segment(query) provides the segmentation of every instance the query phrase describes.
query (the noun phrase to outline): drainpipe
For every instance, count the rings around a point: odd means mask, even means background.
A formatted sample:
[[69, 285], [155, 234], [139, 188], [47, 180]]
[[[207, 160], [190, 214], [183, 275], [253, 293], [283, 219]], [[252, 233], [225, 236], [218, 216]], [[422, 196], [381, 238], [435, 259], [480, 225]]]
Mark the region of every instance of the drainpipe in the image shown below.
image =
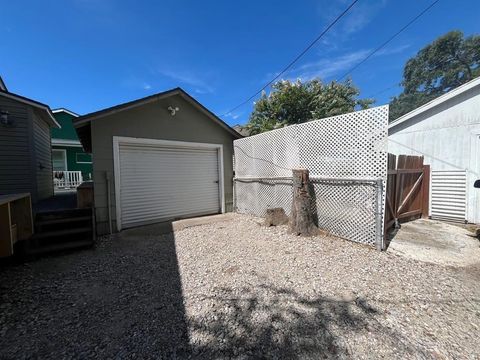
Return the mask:
[[112, 229], [111, 208], [111, 198], [110, 187], [111, 189], [110, 181], [110, 177], [108, 171], [105, 171], [106, 184], [107, 192], [107, 200], [108, 214], [109, 232], [110, 236], [113, 232]]

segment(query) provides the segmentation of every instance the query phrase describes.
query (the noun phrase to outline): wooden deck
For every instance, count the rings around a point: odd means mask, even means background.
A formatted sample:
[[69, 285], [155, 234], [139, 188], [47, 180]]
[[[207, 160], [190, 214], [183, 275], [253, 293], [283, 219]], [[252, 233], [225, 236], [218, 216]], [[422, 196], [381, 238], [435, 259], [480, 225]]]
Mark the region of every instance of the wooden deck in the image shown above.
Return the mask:
[[33, 206], [33, 210], [34, 214], [54, 211], [63, 210], [75, 209], [77, 206], [77, 195], [75, 190], [71, 191], [58, 192], [53, 196], [49, 198], [39, 201]]

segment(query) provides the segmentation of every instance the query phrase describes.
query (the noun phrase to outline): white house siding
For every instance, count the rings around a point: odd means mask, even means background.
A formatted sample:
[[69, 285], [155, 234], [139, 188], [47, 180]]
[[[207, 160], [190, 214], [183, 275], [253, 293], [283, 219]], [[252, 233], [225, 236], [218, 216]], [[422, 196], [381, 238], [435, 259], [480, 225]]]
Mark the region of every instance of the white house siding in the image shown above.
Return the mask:
[[11, 126], [0, 126], [0, 194], [7, 194], [23, 192], [33, 192], [33, 182], [31, 176], [31, 165], [29, 147], [29, 112], [28, 106], [4, 97], [0, 97], [0, 109], [9, 112], [9, 119], [13, 122]]
[[53, 184], [52, 173], [53, 169], [52, 165], [51, 142], [50, 128], [48, 124], [33, 112], [33, 132], [35, 155], [35, 174], [37, 181], [37, 200], [45, 199], [53, 195]]
[[396, 126], [390, 124], [389, 135], [389, 152], [394, 154], [423, 155], [426, 163], [430, 165], [432, 170], [467, 170], [467, 221], [480, 223], [480, 189], [474, 189], [473, 184], [476, 179], [480, 179], [480, 86], [476, 86], [467, 91]]

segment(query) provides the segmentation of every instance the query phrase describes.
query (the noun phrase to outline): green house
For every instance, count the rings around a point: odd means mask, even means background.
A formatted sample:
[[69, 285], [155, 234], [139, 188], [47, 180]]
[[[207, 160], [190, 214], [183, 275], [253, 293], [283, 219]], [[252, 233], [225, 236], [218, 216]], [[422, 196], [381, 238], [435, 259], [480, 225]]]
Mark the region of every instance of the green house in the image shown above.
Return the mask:
[[[58, 187], [69, 187], [71, 186], [76, 187], [83, 181], [91, 180], [93, 171], [92, 168], [92, 158], [90, 154], [84, 152], [72, 123], [72, 120], [80, 116], [79, 115], [67, 109], [61, 108], [52, 111], [56, 121], [62, 126], [59, 129], [55, 128], [51, 130], [52, 146], [52, 155], [54, 175], [54, 184]], [[68, 178], [69, 182], [65, 182]]]

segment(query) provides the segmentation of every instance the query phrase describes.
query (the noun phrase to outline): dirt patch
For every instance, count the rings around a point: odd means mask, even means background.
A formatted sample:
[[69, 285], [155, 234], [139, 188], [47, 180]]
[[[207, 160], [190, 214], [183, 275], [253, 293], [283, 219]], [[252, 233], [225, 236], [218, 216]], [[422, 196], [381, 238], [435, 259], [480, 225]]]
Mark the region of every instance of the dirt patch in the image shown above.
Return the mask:
[[261, 219], [234, 214], [229, 220], [186, 228], [171, 234], [157, 234], [151, 229], [132, 230], [100, 241], [96, 249], [47, 258], [32, 263], [0, 268], [0, 358], [169, 358], [228, 359], [287, 358], [291, 359], [348, 358], [480, 358], [477, 336], [480, 325], [480, 291], [477, 267], [454, 268], [422, 262], [330, 237], [301, 238], [288, 234], [286, 226], [266, 228], [258, 225]]
[[403, 224], [393, 237], [387, 251], [393, 253], [421, 261], [459, 267], [468, 267], [476, 264], [480, 264], [480, 242], [477, 238], [475, 233], [472, 233], [468, 227], [456, 225], [438, 221], [423, 219], [413, 221]]

